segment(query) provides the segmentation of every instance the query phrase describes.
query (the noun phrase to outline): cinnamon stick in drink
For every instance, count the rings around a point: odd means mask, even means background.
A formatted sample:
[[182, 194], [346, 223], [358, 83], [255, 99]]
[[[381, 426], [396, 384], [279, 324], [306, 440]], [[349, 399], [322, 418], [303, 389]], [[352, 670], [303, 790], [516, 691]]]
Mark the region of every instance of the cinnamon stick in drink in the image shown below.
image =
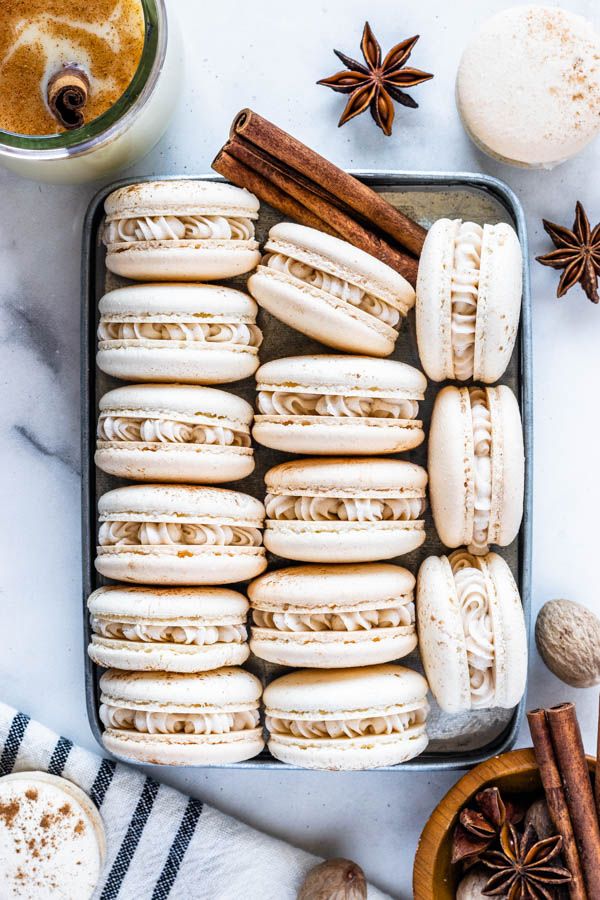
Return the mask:
[[572, 881], [568, 886], [570, 900], [587, 900], [587, 896], [580, 858], [573, 830], [570, 814], [568, 809], [547, 720], [544, 709], [536, 709], [527, 713], [528, 721], [546, 800], [551, 819], [558, 833], [563, 838], [563, 852], [568, 869], [572, 877]]
[[579, 853], [584, 880], [590, 900], [600, 897], [600, 827], [597, 815], [589, 772], [580, 731], [573, 703], [566, 703], [547, 710], [546, 714], [573, 828], [575, 839]]

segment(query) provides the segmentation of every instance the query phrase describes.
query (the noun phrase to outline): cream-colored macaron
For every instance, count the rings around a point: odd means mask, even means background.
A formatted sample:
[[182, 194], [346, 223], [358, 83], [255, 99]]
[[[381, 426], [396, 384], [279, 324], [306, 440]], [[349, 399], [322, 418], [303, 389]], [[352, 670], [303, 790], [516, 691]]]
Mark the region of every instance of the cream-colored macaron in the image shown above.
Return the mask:
[[106, 267], [118, 275], [137, 280], [186, 281], [207, 281], [235, 276], [248, 272], [256, 266], [260, 257], [254, 231], [254, 221], [258, 218], [259, 200], [248, 191], [225, 183], [187, 180], [170, 180], [129, 185], [112, 192], [105, 201], [106, 216], [103, 239], [107, 248]]
[[317, 355], [276, 359], [265, 364], [256, 372], [258, 412], [252, 434], [257, 442], [271, 448], [299, 454], [366, 455], [401, 452], [418, 446], [424, 440], [423, 425], [419, 418], [419, 401], [423, 400], [427, 382], [420, 371], [404, 363], [361, 356], [333, 355]]
[[325, 671], [318, 669], [300, 670], [277, 679], [268, 685], [264, 693], [266, 725], [269, 732], [268, 747], [273, 756], [286, 763], [306, 768], [337, 770], [355, 770], [394, 765], [407, 761], [423, 752], [427, 745], [426, 719], [429, 708], [426, 697], [428, 688], [426, 680], [419, 673], [397, 665], [384, 664], [375, 666]]
[[263, 503], [246, 494], [214, 487], [155, 485], [134, 485], [115, 489], [101, 496], [98, 503], [99, 520], [98, 545], [95, 566], [102, 575], [116, 580], [144, 584], [175, 585], [217, 585], [237, 582], [257, 576], [266, 568], [265, 550], [262, 545]]
[[519, 407], [515, 396], [508, 386], [460, 388], [447, 385], [437, 396], [434, 404], [429, 435], [428, 462], [431, 507], [436, 528], [443, 543], [452, 549], [467, 544], [471, 552], [484, 555], [492, 543], [505, 547], [517, 537], [523, 513], [524, 472], [524, 444]]
[[257, 305], [249, 296], [240, 291], [218, 285], [182, 284], [145, 284], [119, 288], [104, 295], [99, 302], [98, 352], [96, 365], [109, 375], [128, 381], [175, 382], [206, 384], [233, 382], [251, 376], [259, 366], [258, 352], [263, 336], [256, 323]]
[[0, 867], [2, 882], [0, 893], [1, 898], [28, 898], [72, 900], [87, 900], [92, 897], [100, 877], [106, 854], [106, 843], [103, 822], [94, 803], [79, 787], [69, 780], [41, 771], [23, 771], [0, 777]]
[[330, 347], [350, 352], [383, 357], [393, 352], [401, 320], [415, 303], [415, 291], [401, 275], [379, 260], [346, 242], [311, 228], [284, 221], [271, 228], [261, 264], [248, 280], [248, 289], [259, 304], [284, 323]]
[[425, 541], [425, 530], [423, 518], [427, 473], [422, 467], [406, 461], [372, 458], [317, 458], [283, 463], [269, 470], [265, 476], [267, 494], [265, 502], [267, 519], [264, 540], [267, 549], [280, 556], [307, 562], [367, 562], [399, 556], [419, 547]]
[[194, 674], [181, 674], [158, 672], [128, 672], [109, 670], [100, 679], [100, 718], [105, 727], [102, 737], [104, 747], [116, 756], [147, 764], [205, 766], [237, 762], [256, 756], [265, 747], [258, 709], [263, 686], [257, 677], [240, 668], [225, 667], [213, 671]]
[[516, 339], [520, 314], [522, 287], [522, 255], [518, 237], [510, 225], [503, 223], [481, 226], [470, 221], [440, 219], [431, 226], [426, 237], [419, 264], [417, 285], [416, 326], [420, 360], [428, 376], [435, 381], [452, 380], [494, 383], [502, 376], [509, 363]]
[[447, 557], [428, 557], [420, 567], [417, 585], [417, 615], [420, 654], [431, 689], [440, 707], [447, 712], [454, 713], [465, 710], [496, 707], [513, 708], [524, 694], [527, 671], [527, 635], [519, 592], [509, 567], [501, 557], [494, 553], [483, 556], [473, 556], [461, 548]]
[[406, 568], [384, 563], [371, 564], [307, 565], [270, 571], [252, 582], [248, 588], [253, 620], [250, 648], [256, 657], [287, 666], [308, 666], [318, 668], [338, 668], [388, 662], [405, 656], [416, 647], [414, 599], [414, 577]]
[[246, 624], [249, 601], [241, 594], [225, 588], [211, 587], [162, 589], [155, 587], [115, 586], [100, 587], [87, 598], [93, 635], [87, 652], [94, 662], [106, 668], [146, 671], [198, 672], [243, 663], [249, 656]]
[[463, 54], [458, 71], [456, 90], [457, 105], [465, 129], [477, 146], [494, 158], [514, 165], [530, 167], [551, 167], [575, 155], [593, 139], [600, 127], [600, 38], [589, 21], [565, 9], [543, 6], [517, 6], [500, 12], [485, 22], [469, 43]]
[[252, 407], [240, 397], [214, 388], [189, 385], [144, 384], [121, 387], [108, 392], [100, 399], [95, 464], [106, 473], [133, 480], [209, 484], [238, 480], [250, 474], [255, 467], [250, 435], [253, 412]]

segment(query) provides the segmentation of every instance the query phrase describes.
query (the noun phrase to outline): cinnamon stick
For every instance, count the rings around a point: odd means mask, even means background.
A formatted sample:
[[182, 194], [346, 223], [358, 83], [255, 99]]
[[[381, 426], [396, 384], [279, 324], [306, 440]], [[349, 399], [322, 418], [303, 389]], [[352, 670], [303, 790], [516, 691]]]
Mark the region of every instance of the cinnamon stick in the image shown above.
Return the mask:
[[546, 714], [554, 748], [581, 862], [584, 880], [590, 898], [600, 898], [600, 831], [589, 772], [580, 731], [573, 703], [566, 703], [547, 710]]
[[258, 148], [262, 152], [283, 162], [291, 169], [310, 181], [326, 196], [333, 197], [371, 223], [376, 228], [393, 239], [398, 245], [411, 251], [415, 256], [419, 256], [425, 239], [426, 230], [389, 204], [368, 187], [324, 158], [278, 127], [251, 110], [245, 108], [235, 117], [231, 130], [230, 138], [238, 137]]
[[572, 877], [572, 881], [568, 886], [570, 900], [587, 900], [587, 896], [579, 853], [576, 843], [571, 820], [565, 797], [545, 711], [540, 708], [527, 713], [528, 721], [549, 813], [556, 830], [563, 840], [563, 852], [568, 869]]

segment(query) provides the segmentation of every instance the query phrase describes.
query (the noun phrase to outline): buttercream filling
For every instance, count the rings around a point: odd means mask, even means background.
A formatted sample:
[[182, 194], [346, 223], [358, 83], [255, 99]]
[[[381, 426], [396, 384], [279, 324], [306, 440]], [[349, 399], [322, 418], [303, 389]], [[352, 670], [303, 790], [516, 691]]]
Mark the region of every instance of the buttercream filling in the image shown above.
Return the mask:
[[425, 723], [429, 705], [425, 701], [422, 707], [410, 711], [370, 717], [327, 720], [309, 720], [266, 716], [266, 728], [273, 734], [280, 734], [309, 739], [316, 738], [334, 739], [405, 733], [410, 728]]
[[469, 388], [473, 433], [474, 457], [474, 510], [472, 547], [474, 552], [485, 553], [488, 549], [488, 544], [491, 508], [492, 484], [492, 461], [491, 457], [492, 439], [492, 430], [491, 415], [487, 403], [487, 396], [485, 390], [478, 388]]
[[449, 557], [457, 593], [466, 648], [471, 692], [471, 704], [473, 708], [486, 708], [494, 705], [495, 694], [495, 652], [492, 622], [488, 595], [484, 576], [480, 569], [477, 557], [463, 551], [457, 551]]
[[274, 495], [268, 493], [265, 500], [267, 518], [274, 520], [322, 521], [329, 520], [374, 522], [381, 521], [399, 521], [416, 520], [425, 511], [425, 500], [421, 498], [351, 498]]
[[248, 346], [259, 347], [262, 341], [261, 330], [255, 324], [212, 322], [160, 322], [143, 320], [126, 322], [101, 319], [98, 330], [98, 340], [103, 341], [126, 340], [153, 340], [218, 343], [230, 343]]
[[416, 400], [379, 397], [360, 397], [335, 394], [321, 394], [275, 391], [258, 391], [257, 400], [259, 412], [264, 415], [274, 415], [352, 417], [387, 418], [398, 419], [416, 419], [419, 407]]
[[191, 424], [168, 419], [135, 418], [128, 416], [114, 416], [106, 415], [99, 418], [97, 436], [100, 441], [118, 442], [175, 443], [201, 444], [244, 447], [251, 447], [251, 440], [249, 434], [219, 425]]
[[257, 728], [259, 724], [259, 709], [239, 711], [228, 713], [166, 713], [155, 711], [134, 710], [129, 708], [101, 703], [99, 711], [101, 721], [108, 728], [133, 731], [150, 734], [221, 734]]
[[400, 311], [391, 305], [343, 279], [339, 278], [305, 263], [299, 261], [280, 253], [267, 253], [262, 260], [262, 264], [304, 282], [354, 306], [373, 316], [382, 322], [396, 329], [402, 316]]
[[247, 630], [245, 624], [219, 625], [194, 625], [154, 624], [147, 622], [139, 622], [135, 623], [115, 620], [109, 620], [96, 616], [91, 616], [91, 626], [94, 633], [105, 638], [138, 642], [207, 645], [218, 643], [244, 643], [247, 639]]
[[175, 240], [229, 240], [248, 241], [254, 239], [254, 222], [249, 218], [213, 215], [154, 215], [115, 219], [106, 224], [104, 235], [104, 244]]
[[260, 529], [246, 526], [236, 526], [220, 524], [185, 524], [166, 522], [106, 521], [100, 525], [98, 541], [101, 546], [146, 545], [207, 545], [230, 546], [259, 546], [263, 543]]
[[410, 602], [396, 607], [349, 611], [341, 611], [334, 613], [296, 613], [286, 612], [280, 613], [256, 609], [253, 610], [253, 621], [256, 626], [286, 632], [320, 632], [327, 631], [350, 632], [383, 628], [393, 628], [413, 625], [415, 620], [414, 603]]
[[476, 319], [479, 283], [480, 264], [483, 230], [481, 226], [472, 222], [463, 222], [459, 228], [454, 247], [453, 269], [451, 279], [451, 335], [454, 375], [457, 380], [464, 381], [473, 378], [476, 329]]

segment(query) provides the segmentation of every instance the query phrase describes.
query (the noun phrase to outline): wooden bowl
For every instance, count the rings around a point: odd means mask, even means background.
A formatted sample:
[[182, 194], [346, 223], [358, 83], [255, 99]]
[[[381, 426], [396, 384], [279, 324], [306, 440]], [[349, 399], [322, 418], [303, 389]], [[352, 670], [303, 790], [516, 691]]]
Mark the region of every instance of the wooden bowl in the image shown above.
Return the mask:
[[[534, 793], [543, 791], [538, 768], [532, 748], [512, 751], [493, 758], [477, 766], [463, 776], [445, 796], [432, 813], [420, 837], [413, 870], [413, 900], [454, 900], [460, 876], [459, 866], [451, 864], [452, 835], [461, 809], [483, 788], [494, 785], [509, 793]], [[591, 773], [595, 768], [595, 760], [588, 756], [588, 763]]]

